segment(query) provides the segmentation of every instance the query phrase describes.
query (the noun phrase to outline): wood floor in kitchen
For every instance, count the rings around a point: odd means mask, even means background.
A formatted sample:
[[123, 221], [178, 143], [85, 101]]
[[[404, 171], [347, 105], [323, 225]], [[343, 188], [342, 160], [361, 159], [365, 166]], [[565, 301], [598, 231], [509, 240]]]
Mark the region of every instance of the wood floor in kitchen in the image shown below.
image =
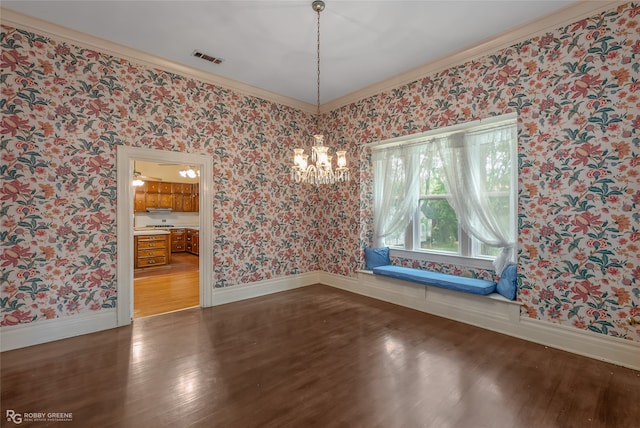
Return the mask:
[[134, 271], [134, 318], [138, 318], [181, 310], [199, 305], [199, 285], [198, 256], [187, 253], [173, 253], [170, 265], [138, 269]]

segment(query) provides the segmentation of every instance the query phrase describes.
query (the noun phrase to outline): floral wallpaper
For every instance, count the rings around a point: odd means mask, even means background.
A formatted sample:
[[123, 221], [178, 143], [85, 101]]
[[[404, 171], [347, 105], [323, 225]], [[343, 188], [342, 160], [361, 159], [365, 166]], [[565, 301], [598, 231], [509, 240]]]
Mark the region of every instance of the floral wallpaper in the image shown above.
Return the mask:
[[[287, 107], [43, 37], [14, 28], [2, 27], [1, 121], [0, 208], [2, 215], [0, 262], [2, 267], [1, 324], [10, 325], [95, 311], [115, 306], [115, 155], [118, 144], [211, 154], [214, 164], [214, 287], [224, 287], [318, 269], [352, 277], [362, 265], [362, 248], [372, 242], [372, 175], [366, 143], [514, 111], [518, 113], [519, 143], [519, 300], [523, 303], [522, 316], [640, 342], [640, 327], [627, 324], [627, 317], [640, 318], [640, 97], [639, 60], [640, 54], [640, 7], [632, 2], [556, 30], [332, 111], [322, 117], [329, 144], [347, 149], [353, 181], [317, 189], [293, 185], [288, 181], [289, 152], [300, 141], [310, 141], [311, 116]], [[490, 278], [492, 272], [420, 261], [420, 267]], [[397, 259], [398, 264], [415, 265], [415, 260]]]
[[[640, 68], [640, 5], [629, 3], [475, 60], [422, 78], [411, 83], [332, 111], [328, 126], [330, 133], [352, 143], [360, 166], [358, 190], [342, 194], [350, 199], [341, 205], [358, 208], [359, 224], [347, 226], [331, 245], [349, 255], [372, 243], [372, 181], [370, 160], [363, 144], [514, 111], [518, 112], [519, 144], [519, 239], [518, 245], [519, 299], [523, 304], [522, 316], [640, 342], [640, 327], [627, 324], [630, 316], [640, 321]], [[479, 277], [490, 277], [494, 273], [461, 267], [396, 258], [395, 263]], [[323, 260], [323, 269], [335, 273], [352, 272], [353, 264], [331, 255]], [[329, 216], [335, 217], [337, 211], [328, 203]]]
[[98, 52], [62, 43], [22, 30], [3, 26], [0, 41], [2, 47], [0, 85], [2, 93], [0, 210], [2, 215], [0, 262], [1, 270], [0, 323], [5, 326], [96, 311], [116, 306], [116, 147], [124, 145], [212, 155], [214, 171], [213, 272], [215, 287], [225, 287], [318, 269], [319, 258], [316, 241], [315, 189], [292, 185], [288, 179], [290, 152], [301, 141], [309, 141], [310, 116], [297, 110], [162, 71], [147, 68]]

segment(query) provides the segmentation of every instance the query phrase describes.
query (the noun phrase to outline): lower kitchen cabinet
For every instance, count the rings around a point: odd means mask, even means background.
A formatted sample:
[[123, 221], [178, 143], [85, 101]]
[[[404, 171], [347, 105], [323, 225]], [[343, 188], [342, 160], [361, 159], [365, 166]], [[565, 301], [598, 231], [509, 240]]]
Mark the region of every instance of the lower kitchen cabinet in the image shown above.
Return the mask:
[[183, 252], [187, 251], [186, 250], [186, 229], [171, 229], [171, 253]]
[[186, 229], [186, 251], [192, 254], [199, 255], [199, 230], [195, 229]]
[[134, 237], [134, 268], [140, 268], [154, 266], [165, 265], [170, 263], [171, 247], [171, 234], [152, 234], [150, 235], [138, 235]]

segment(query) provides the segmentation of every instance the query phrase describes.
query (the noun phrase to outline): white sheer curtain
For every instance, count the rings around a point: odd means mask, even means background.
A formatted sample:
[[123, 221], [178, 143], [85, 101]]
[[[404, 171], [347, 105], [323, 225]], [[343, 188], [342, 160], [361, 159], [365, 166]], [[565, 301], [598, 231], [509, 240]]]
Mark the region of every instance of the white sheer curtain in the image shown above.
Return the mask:
[[381, 150], [377, 150], [372, 153], [372, 160], [374, 172], [374, 247], [381, 247], [385, 245], [384, 239], [389, 236], [405, 228], [415, 212], [419, 188], [419, 147], [413, 146], [399, 146]]
[[[510, 168], [515, 159], [514, 146], [511, 142], [516, 140], [517, 134], [516, 124], [474, 132], [454, 134], [437, 142], [445, 174], [444, 180], [450, 194], [449, 202], [457, 214], [458, 220], [465, 231], [487, 245], [501, 249], [500, 253], [493, 262], [496, 273], [501, 274], [503, 269], [513, 258], [515, 243], [514, 233], [509, 226], [500, 221], [500, 214], [491, 203], [490, 192], [496, 190], [489, 181], [491, 174], [487, 174], [487, 168], [494, 171], [501, 168]], [[480, 150], [492, 150], [491, 156], [480, 156]], [[510, 195], [512, 183], [501, 183], [503, 189], [506, 185]]]

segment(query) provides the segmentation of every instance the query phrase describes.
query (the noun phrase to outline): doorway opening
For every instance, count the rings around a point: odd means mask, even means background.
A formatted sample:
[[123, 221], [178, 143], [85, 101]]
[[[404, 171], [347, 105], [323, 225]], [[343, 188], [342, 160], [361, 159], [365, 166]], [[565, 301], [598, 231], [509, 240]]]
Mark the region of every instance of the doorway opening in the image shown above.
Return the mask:
[[177, 311], [199, 306], [200, 302], [199, 265], [199, 235], [200, 215], [199, 204], [200, 170], [195, 166], [172, 162], [160, 163], [134, 159], [134, 176], [137, 180], [133, 202], [134, 206], [134, 294], [133, 319]]
[[[213, 305], [212, 230], [212, 190], [213, 172], [211, 156], [121, 146], [117, 147], [117, 240], [118, 244], [117, 269], [117, 326], [129, 325], [132, 319], [159, 313], [163, 313], [195, 306], [205, 307]], [[182, 188], [178, 179], [159, 177], [156, 170], [144, 173], [138, 170], [141, 162], [160, 165], [171, 164], [190, 167], [201, 173], [197, 179]], [[135, 179], [144, 180], [153, 185], [140, 190], [134, 184]], [[170, 238], [173, 233], [184, 238], [182, 249], [178, 237]], [[145, 201], [144, 211], [138, 204]], [[189, 207], [187, 200], [197, 208]], [[144, 309], [145, 303], [152, 308]]]

